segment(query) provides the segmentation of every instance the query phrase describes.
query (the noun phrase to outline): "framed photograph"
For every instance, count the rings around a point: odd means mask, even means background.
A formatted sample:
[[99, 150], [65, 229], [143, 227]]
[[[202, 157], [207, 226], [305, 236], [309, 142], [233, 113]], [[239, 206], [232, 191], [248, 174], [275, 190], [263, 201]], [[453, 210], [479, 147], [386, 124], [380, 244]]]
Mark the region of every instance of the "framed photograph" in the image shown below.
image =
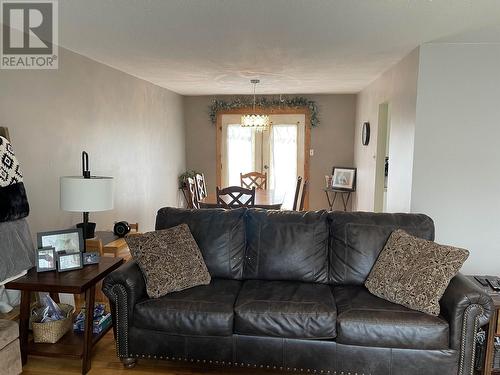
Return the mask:
[[46, 247], [42, 248], [39, 248], [37, 251], [36, 266], [37, 272], [41, 272], [52, 271], [57, 269], [57, 253], [53, 247]]
[[69, 271], [73, 270], [80, 269], [83, 267], [82, 262], [82, 255], [79, 251], [78, 253], [62, 254], [58, 254], [58, 271], [61, 272]]
[[49, 246], [55, 248], [56, 253], [73, 253], [82, 251], [84, 247], [82, 228], [75, 228], [73, 229], [44, 232], [37, 233], [37, 238], [38, 248], [46, 247]]
[[356, 168], [337, 167], [333, 167], [332, 174], [332, 188], [334, 189], [354, 192], [356, 188]]
[[98, 264], [100, 260], [100, 254], [97, 252], [84, 252], [86, 253], [82, 253], [83, 262], [83, 266], [84, 265]]

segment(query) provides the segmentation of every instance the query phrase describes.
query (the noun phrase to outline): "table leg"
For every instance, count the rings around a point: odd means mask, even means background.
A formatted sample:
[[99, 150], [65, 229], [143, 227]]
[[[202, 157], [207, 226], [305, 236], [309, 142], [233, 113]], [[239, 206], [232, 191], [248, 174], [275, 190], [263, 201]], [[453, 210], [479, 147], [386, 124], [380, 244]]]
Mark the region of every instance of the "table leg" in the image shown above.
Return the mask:
[[325, 192], [326, 195], [329, 208], [330, 211], [332, 211], [333, 203], [335, 202], [331, 202], [329, 193], [326, 189]]
[[483, 375], [489, 375], [492, 373], [493, 361], [494, 347], [494, 343], [496, 331], [496, 325], [498, 320], [498, 316], [499, 310], [495, 310], [490, 320], [488, 329], [487, 340], [487, 346], [483, 371]]
[[49, 295], [55, 303], [59, 303], [60, 301], [59, 297], [59, 293], [56, 293], [52, 292], [50, 293], [49, 294]]
[[31, 298], [31, 292], [23, 290], [21, 292], [20, 319], [19, 317], [20, 333], [19, 340], [20, 338], [21, 355], [22, 363], [23, 365], [27, 363], [28, 333], [29, 327], [30, 306]]
[[92, 343], [93, 339], [93, 328], [94, 312], [95, 290], [95, 285], [93, 285], [85, 291], [85, 295], [86, 311], [85, 320], [84, 343], [83, 351], [82, 368], [82, 374], [84, 375], [90, 370], [91, 366]]
[[345, 213], [347, 211], [347, 207], [351, 194], [351, 192], [349, 192], [347, 193], [347, 197], [345, 200], [344, 195], [343, 193], [342, 195], [342, 199], [344, 210]]

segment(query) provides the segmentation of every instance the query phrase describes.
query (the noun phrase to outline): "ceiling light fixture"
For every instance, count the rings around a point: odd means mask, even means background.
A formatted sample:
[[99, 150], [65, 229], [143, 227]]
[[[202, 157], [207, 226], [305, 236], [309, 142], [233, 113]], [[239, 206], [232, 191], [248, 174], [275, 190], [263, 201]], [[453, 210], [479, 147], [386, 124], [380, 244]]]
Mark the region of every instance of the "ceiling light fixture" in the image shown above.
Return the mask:
[[254, 128], [257, 130], [265, 130], [269, 128], [270, 123], [269, 116], [264, 114], [256, 114], [256, 97], [255, 93], [256, 89], [256, 85], [261, 81], [257, 79], [253, 79], [250, 81], [253, 85], [253, 113], [244, 115], [241, 116], [241, 127], [247, 127]]

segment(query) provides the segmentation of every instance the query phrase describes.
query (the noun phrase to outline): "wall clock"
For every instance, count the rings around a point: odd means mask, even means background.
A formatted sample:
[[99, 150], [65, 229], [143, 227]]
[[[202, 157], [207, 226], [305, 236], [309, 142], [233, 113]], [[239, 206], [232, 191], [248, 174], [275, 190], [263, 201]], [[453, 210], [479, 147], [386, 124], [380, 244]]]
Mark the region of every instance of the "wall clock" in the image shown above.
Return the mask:
[[362, 144], [365, 146], [369, 144], [370, 136], [370, 124], [369, 122], [365, 122], [363, 123], [362, 132]]

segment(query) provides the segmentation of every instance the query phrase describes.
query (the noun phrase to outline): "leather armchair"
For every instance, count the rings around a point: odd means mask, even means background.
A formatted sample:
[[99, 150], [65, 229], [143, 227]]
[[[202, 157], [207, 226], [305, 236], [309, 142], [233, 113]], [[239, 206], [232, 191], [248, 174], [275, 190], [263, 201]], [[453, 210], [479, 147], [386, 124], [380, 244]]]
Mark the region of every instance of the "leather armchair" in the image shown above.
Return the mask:
[[493, 310], [493, 302], [491, 298], [476, 286], [472, 280], [462, 274], [458, 274], [451, 281], [440, 302], [441, 308], [441, 314], [448, 320], [450, 328], [450, 347], [460, 351], [459, 362], [459, 375], [473, 374], [476, 336], [479, 327], [484, 325], [488, 322]]

